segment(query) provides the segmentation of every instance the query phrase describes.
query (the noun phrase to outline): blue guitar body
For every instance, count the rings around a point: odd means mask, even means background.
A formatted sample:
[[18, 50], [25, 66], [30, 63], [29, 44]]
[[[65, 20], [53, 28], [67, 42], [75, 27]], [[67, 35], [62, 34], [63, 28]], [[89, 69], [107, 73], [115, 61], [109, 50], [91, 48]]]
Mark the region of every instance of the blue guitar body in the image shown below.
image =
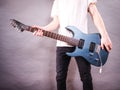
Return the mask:
[[81, 56], [87, 60], [87, 61], [93, 65], [97, 66], [99, 66], [97, 67], [102, 66], [106, 63], [108, 56], [109, 53], [104, 49], [101, 49], [100, 44], [101, 46], [101, 40], [100, 35], [99, 33], [89, 34], [82, 33], [80, 30], [73, 26], [67, 26], [66, 29], [72, 32], [75, 39], [80, 40], [81, 47], [80, 45], [80, 47], [78, 46], [77, 45], [75, 51], [71, 53], [67, 52], [66, 54], [73, 57], [80, 56]]

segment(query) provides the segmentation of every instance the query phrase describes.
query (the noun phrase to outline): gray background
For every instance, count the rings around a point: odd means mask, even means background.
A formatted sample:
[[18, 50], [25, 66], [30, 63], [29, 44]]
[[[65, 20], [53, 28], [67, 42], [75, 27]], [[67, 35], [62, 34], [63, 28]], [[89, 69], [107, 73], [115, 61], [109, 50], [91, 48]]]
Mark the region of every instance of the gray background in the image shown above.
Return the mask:
[[[28, 32], [19, 33], [14, 29], [10, 26], [10, 22], [9, 19], [13, 18], [19, 20], [24, 23], [30, 25], [38, 25], [43, 26], [49, 23], [51, 20], [50, 16], [51, 8], [53, 1], [54, 0], [0, 0], [0, 90], [56, 90], [56, 83], [55, 78], [56, 74], [55, 69], [56, 65], [55, 60], [55, 53], [56, 49], [55, 47], [56, 41], [45, 37], [43, 38], [37, 37], [32, 35], [32, 33]], [[119, 54], [120, 48], [120, 23], [119, 25], [120, 19], [120, 9], [119, 4], [120, 6], [120, 1], [118, 0], [99, 0], [97, 4], [97, 6], [102, 16], [111, 39], [113, 44], [113, 48], [109, 56], [107, 63], [104, 65], [102, 74], [99, 74], [99, 68], [92, 66], [92, 71], [94, 87], [94, 90], [120, 90], [120, 76], [119, 78], [120, 70], [119, 66], [120, 64], [120, 59], [119, 61], [120, 52]], [[80, 80], [78, 71], [75, 60], [73, 58], [72, 60], [69, 69], [67, 82], [67, 86], [68, 90], [82, 90], [82, 84]], [[89, 17], [89, 28], [90, 32], [97, 32], [96, 28], [94, 26], [92, 22], [91, 24], [91, 20]]]

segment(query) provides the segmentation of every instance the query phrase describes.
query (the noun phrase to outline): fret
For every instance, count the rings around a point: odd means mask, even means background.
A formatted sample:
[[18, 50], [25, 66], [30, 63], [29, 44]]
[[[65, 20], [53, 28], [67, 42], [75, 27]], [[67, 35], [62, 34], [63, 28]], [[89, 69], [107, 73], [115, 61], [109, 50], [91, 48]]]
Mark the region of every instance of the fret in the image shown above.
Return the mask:
[[54, 38], [53, 35], [53, 33], [51, 32], [49, 32], [49, 37]]
[[27, 31], [34, 32], [34, 31], [32, 27], [28, 27]]
[[57, 39], [60, 40], [61, 40], [61, 39], [60, 35], [57, 35]]
[[57, 39], [58, 41], [58, 39], [60, 36], [61, 35], [55, 34], [55, 39]]
[[55, 34], [53, 34], [52, 37], [55, 38]]
[[61, 36], [59, 35], [58, 34], [58, 39], [61, 40]]
[[63, 41], [67, 42], [67, 38], [68, 39], [66, 36], [62, 36], [64, 37], [63, 40]]
[[63, 36], [61, 36], [61, 40], [63, 41]]
[[54, 37], [56, 40], [57, 38], [57, 34], [55, 32]]
[[65, 37], [63, 35], [62, 40], [63, 42]]
[[46, 32], [46, 36], [49, 37], [49, 32], [45, 31]]
[[63, 40], [64, 41], [66, 41], [66, 37], [64, 35]]
[[51, 32], [48, 32], [48, 37], [51, 37]]

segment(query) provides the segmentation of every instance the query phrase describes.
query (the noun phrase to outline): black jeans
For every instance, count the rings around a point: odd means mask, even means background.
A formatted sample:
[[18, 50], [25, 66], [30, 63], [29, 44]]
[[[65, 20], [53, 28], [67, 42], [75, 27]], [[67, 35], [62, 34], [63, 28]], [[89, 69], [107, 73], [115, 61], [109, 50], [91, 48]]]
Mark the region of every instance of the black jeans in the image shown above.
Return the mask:
[[[57, 47], [56, 56], [56, 70], [57, 74], [56, 78], [57, 84], [57, 90], [66, 90], [66, 81], [68, 68], [70, 61], [71, 57], [67, 55], [66, 56], [66, 52], [73, 52], [75, 49], [75, 47]], [[89, 63], [83, 58], [79, 56], [80, 57], [75, 57], [79, 71], [81, 80], [83, 84], [83, 90], [93, 90], [92, 80], [91, 73], [91, 67]]]

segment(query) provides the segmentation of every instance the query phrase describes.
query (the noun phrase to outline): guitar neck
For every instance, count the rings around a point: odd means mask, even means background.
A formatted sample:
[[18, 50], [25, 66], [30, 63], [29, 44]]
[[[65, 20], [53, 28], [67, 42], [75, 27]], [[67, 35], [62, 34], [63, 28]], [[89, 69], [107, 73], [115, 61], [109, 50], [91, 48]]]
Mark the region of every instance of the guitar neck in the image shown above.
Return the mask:
[[[79, 42], [79, 40], [69, 37], [55, 33], [48, 31], [42, 29], [43, 33], [43, 37], [44, 36], [54, 39], [66, 42], [71, 45], [74, 46], [78, 46]], [[33, 28], [29, 26], [27, 30], [28, 31], [33, 32], [38, 30], [38, 28]]]

